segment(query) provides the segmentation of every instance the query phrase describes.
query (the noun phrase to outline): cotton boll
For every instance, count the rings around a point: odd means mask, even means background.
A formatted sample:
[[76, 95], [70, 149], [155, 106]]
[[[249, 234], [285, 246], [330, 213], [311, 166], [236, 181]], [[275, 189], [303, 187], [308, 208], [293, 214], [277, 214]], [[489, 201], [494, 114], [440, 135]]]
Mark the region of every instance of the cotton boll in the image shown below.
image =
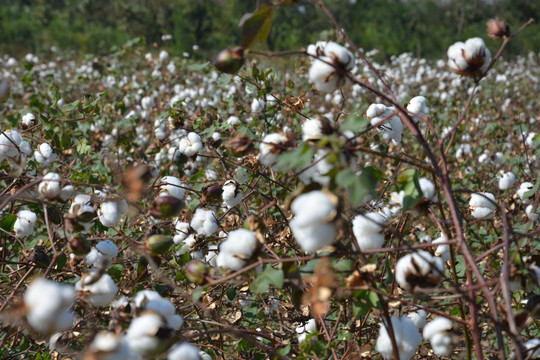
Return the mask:
[[343, 75], [343, 72], [351, 71], [354, 67], [354, 63], [355, 59], [353, 54], [346, 48], [334, 42], [319, 42], [315, 45], [308, 46], [308, 53], [315, 58], [308, 74], [310, 80], [319, 90], [329, 92], [348, 83], [348, 78]]
[[202, 360], [201, 358], [199, 349], [195, 346], [191, 344], [187, 343], [183, 343], [177, 345], [173, 347], [169, 351], [167, 356], [167, 360]]
[[108, 266], [112, 261], [118, 254], [118, 247], [110, 240], [100, 241], [85, 257], [85, 265], [90, 266], [96, 267], [96, 268], [104, 265]]
[[[441, 258], [443, 262], [447, 262], [451, 257], [449, 246], [450, 245], [444, 244], [438, 246], [435, 251], [435, 255]], [[440, 236], [440, 237], [434, 240], [433, 242], [434, 244], [444, 242], [448, 241], [443, 237], [445, 236]]]
[[524, 194], [529, 191], [533, 189], [534, 186], [535, 185], [529, 182], [525, 182], [520, 185], [520, 187], [516, 193], [522, 201], [523, 204], [531, 204], [534, 199], [534, 196], [531, 196], [526, 199], [524, 199]]
[[433, 350], [438, 356], [448, 356], [451, 352], [453, 347], [452, 340], [450, 336], [447, 331], [452, 329], [452, 322], [448, 319], [440, 317], [431, 321], [424, 327], [423, 334], [424, 339], [429, 340]]
[[59, 197], [60, 200], [64, 202], [68, 201], [70, 199], [74, 192], [74, 188], [73, 185], [67, 185], [63, 187], [62, 188]]
[[525, 342], [524, 347], [525, 348], [528, 359], [536, 359], [540, 358], [540, 339], [532, 339]]
[[413, 322], [415, 326], [418, 330], [420, 330], [424, 327], [426, 323], [427, 313], [422, 309], [419, 310], [408, 314], [407, 315]]
[[33, 232], [35, 224], [37, 218], [36, 214], [31, 211], [27, 210], [20, 210], [17, 214], [17, 218], [14, 224], [13, 229], [14, 232], [17, 237], [27, 237]]
[[251, 104], [251, 112], [253, 113], [257, 113], [262, 111], [264, 107], [265, 103], [266, 102], [262, 99], [253, 99], [252, 103]]
[[174, 226], [175, 224], [175, 236], [173, 237], [173, 241], [175, 245], [178, 245], [186, 240], [187, 237], [190, 236], [191, 228], [189, 224], [189, 223], [179, 221], [175, 221]]
[[380, 233], [387, 222], [385, 218], [378, 212], [371, 212], [366, 214], [356, 216], [352, 221], [354, 235], [361, 250], [365, 250], [381, 248], [384, 242], [384, 236]]
[[371, 125], [377, 125], [378, 132], [380, 132], [385, 140], [392, 139], [395, 144], [399, 144], [401, 141], [403, 125], [400, 120], [398, 116], [393, 115], [393, 109], [387, 107], [383, 104], [371, 104], [366, 112], [366, 116], [371, 119], [370, 122]]
[[235, 180], [229, 180], [225, 182], [222, 188], [223, 192], [222, 193], [223, 200], [229, 209], [241, 203], [243, 199], [243, 195], [238, 184], [237, 184]]
[[43, 178], [38, 187], [38, 191], [43, 198], [51, 200], [56, 198], [60, 196], [61, 192], [61, 187], [60, 182], [61, 178], [59, 174], [55, 173], [47, 173]]
[[282, 147], [288, 142], [287, 137], [281, 134], [273, 133], [266, 136], [262, 141], [260, 145], [260, 149], [259, 162], [264, 166], [268, 166], [272, 165], [277, 162], [280, 154], [284, 151]]
[[[419, 332], [412, 320], [405, 316], [398, 318], [396, 316], [392, 316], [391, 321], [398, 352], [400, 360], [410, 360], [416, 352], [416, 347], [421, 344], [422, 340]], [[376, 345], [376, 350], [381, 353], [384, 359], [393, 359], [393, 348], [389, 333], [385, 324], [381, 324], [379, 335]]]
[[492, 218], [497, 207], [495, 198], [493, 194], [488, 192], [483, 193], [472, 193], [471, 198], [469, 202], [469, 208], [471, 211], [471, 215], [477, 219], [487, 219]]
[[167, 327], [163, 319], [158, 313], [148, 312], [140, 316], [133, 319], [126, 333], [126, 340], [132, 350], [145, 357], [151, 356], [162, 351], [165, 345], [166, 345], [160, 335], [160, 330]]
[[[413, 98], [412, 98], [407, 106], [407, 109], [410, 113], [418, 115], [422, 117], [426, 117], [429, 116], [429, 108], [427, 105], [427, 101], [425, 97], [423, 96], [417, 96]], [[414, 116], [413, 119], [416, 123], [422, 122], [424, 120], [418, 116]]]
[[136, 307], [141, 310], [150, 310], [159, 314], [165, 318], [167, 327], [174, 330], [179, 330], [183, 323], [183, 319], [175, 313], [176, 311], [174, 305], [169, 300], [162, 297], [156, 292], [151, 290], [141, 290], [136, 295], [133, 300]]
[[515, 175], [511, 172], [505, 172], [501, 170], [498, 177], [499, 179], [498, 185], [500, 190], [506, 190], [514, 186], [516, 179]]
[[303, 141], [314, 140], [318, 140], [318, 139], [322, 138], [323, 134], [322, 133], [322, 124], [320, 120], [318, 119], [307, 119], [302, 125], [303, 137]]
[[298, 335], [298, 342], [301, 343], [305, 341], [306, 341], [308, 335], [318, 330], [317, 329], [317, 328], [315, 319], [311, 319], [304, 324], [303, 324], [297, 327], [295, 330]]
[[225, 241], [220, 244], [219, 248], [219, 252], [216, 259], [216, 265], [220, 268], [227, 268], [234, 271], [241, 269], [245, 264], [246, 260], [252, 257], [254, 252], [258, 246], [258, 242], [254, 232], [244, 229], [239, 229], [230, 232]]
[[444, 273], [444, 265], [442, 259], [438, 257], [435, 257], [428, 252], [424, 251], [418, 251], [418, 252], [406, 255], [399, 259], [396, 265], [395, 272], [396, 280], [401, 287], [406, 290], [413, 291], [416, 287], [425, 288], [431, 288], [435, 287], [439, 284], [441, 277]]
[[467, 40], [465, 43], [461, 42], [457, 42], [450, 47], [447, 52], [448, 60], [448, 65], [452, 71], [465, 76], [470, 76], [475, 78], [481, 75], [487, 68], [491, 60], [491, 54], [485, 45], [484, 41], [480, 38], [473, 38]]
[[104, 226], [108, 227], [112, 227], [117, 225], [121, 219], [121, 218], [127, 211], [127, 202], [123, 199], [115, 199], [101, 203], [98, 209], [98, 216], [100, 221]]
[[162, 184], [159, 188], [159, 196], [169, 195], [181, 200], [184, 198], [185, 192], [183, 183], [177, 178], [172, 176], [164, 176], [159, 182]]
[[200, 235], [210, 236], [216, 232], [218, 228], [217, 218], [213, 210], [207, 210], [199, 208], [195, 213], [190, 224], [193, 229]]
[[95, 271], [84, 275], [75, 285], [75, 289], [82, 292], [91, 304], [97, 306], [104, 306], [113, 301], [118, 291], [118, 288], [112, 279], [109, 274], [102, 274], [99, 279], [100, 280], [95, 281], [95, 276], [99, 275]]
[[53, 153], [53, 150], [51, 146], [47, 143], [42, 143], [39, 147], [34, 153], [34, 156], [37, 162], [44, 166], [48, 166], [53, 163], [56, 159], [57, 158], [56, 154]]
[[429, 179], [423, 177], [419, 179], [419, 181], [420, 187], [422, 191], [424, 198], [425, 199], [432, 202], [437, 202], [438, 198], [436, 191], [435, 186]]
[[104, 240], [99, 242], [96, 246], [96, 249], [104, 255], [109, 257], [111, 258], [115, 258], [118, 254], [118, 247], [110, 240]]
[[188, 157], [194, 156], [202, 149], [203, 145], [200, 136], [194, 132], [190, 132], [188, 135], [180, 140], [178, 149], [182, 153]]
[[25, 113], [27, 114], [23, 115], [21, 123], [23, 127], [24, 128], [28, 128], [34, 126], [36, 122], [36, 118], [34, 114], [30, 113]]
[[540, 215], [535, 212], [533, 203], [531, 204], [526, 207], [525, 211], [528, 219], [533, 222], [537, 221]]
[[102, 331], [96, 334], [96, 335], [88, 347], [84, 355], [83, 359], [110, 360], [123, 360], [136, 359], [137, 355], [132, 353], [128, 343], [123, 336], [110, 332]]

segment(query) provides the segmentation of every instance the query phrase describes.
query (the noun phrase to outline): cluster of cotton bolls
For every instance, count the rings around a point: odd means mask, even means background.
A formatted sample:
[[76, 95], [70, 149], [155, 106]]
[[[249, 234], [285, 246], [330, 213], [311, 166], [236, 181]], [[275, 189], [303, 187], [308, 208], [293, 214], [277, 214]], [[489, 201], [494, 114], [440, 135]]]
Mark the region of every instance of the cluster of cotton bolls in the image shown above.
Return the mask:
[[[391, 320], [391, 324], [400, 360], [408, 360], [412, 358], [416, 352], [416, 348], [421, 344], [422, 339], [418, 330], [413, 320], [406, 316], [397, 317], [392, 315]], [[382, 355], [384, 359], [393, 359], [393, 347], [388, 328], [389, 324], [382, 323], [380, 327], [379, 336], [376, 343], [376, 350]]]
[[22, 171], [24, 167], [27, 158], [32, 152], [31, 148], [28, 142], [24, 140], [18, 131], [14, 129], [9, 130], [5, 130], [0, 133], [0, 162], [7, 160], [12, 167], [16, 170]]

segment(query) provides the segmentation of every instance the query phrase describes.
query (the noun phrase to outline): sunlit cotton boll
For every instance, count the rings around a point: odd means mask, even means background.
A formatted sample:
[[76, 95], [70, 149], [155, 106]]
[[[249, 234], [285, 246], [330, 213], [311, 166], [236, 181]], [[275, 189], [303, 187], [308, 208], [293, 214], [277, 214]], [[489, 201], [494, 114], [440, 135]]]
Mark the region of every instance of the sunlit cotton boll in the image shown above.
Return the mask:
[[534, 201], [534, 196], [531, 196], [527, 198], [524, 197], [525, 193], [526, 193], [534, 188], [534, 184], [530, 182], [525, 182], [520, 185], [520, 187], [516, 193], [520, 199], [521, 199], [523, 204], [530, 204]]
[[162, 335], [167, 327], [163, 319], [159, 314], [152, 312], [147, 312], [133, 319], [131, 322], [126, 334], [126, 340], [133, 351], [144, 357], [148, 357], [161, 352], [164, 348], [167, 337]]
[[514, 186], [516, 179], [515, 175], [511, 172], [505, 172], [501, 170], [499, 173], [498, 179], [499, 179], [498, 185], [500, 190], [506, 190]]
[[540, 358], [540, 339], [532, 339], [525, 342], [524, 347], [525, 348], [528, 359], [536, 359]]
[[452, 71], [460, 75], [469, 76], [476, 78], [480, 76], [487, 68], [491, 60], [491, 53], [484, 43], [483, 39], [476, 37], [467, 40], [465, 43], [461, 42], [457, 42], [451, 46], [449, 48], [447, 52], [448, 60], [448, 65]]
[[[392, 315], [391, 321], [398, 352], [400, 360], [408, 360], [412, 358], [416, 352], [416, 348], [421, 344], [422, 340], [420, 334], [413, 321], [406, 316], [398, 317]], [[376, 345], [376, 350], [382, 355], [384, 359], [393, 359], [393, 348], [389, 333], [385, 324], [384, 323], [380, 325], [380, 330]]]
[[429, 108], [427, 105], [427, 99], [423, 96], [417, 96], [412, 98], [407, 106], [407, 110], [412, 114], [419, 115], [420, 117], [416, 116], [412, 118], [415, 123], [423, 122], [423, 119], [421, 117], [428, 117], [429, 115]]
[[319, 42], [316, 50], [311, 49], [307, 52], [318, 56], [314, 60], [312, 65], [309, 70], [309, 80], [314, 83], [315, 87], [322, 91], [332, 91], [347, 84], [348, 79], [343, 73], [351, 71], [354, 67], [354, 63], [355, 59], [353, 54], [346, 48], [336, 43], [332, 42], [325, 43]]
[[59, 197], [62, 191], [60, 182], [61, 178], [59, 174], [55, 173], [47, 173], [43, 178], [38, 187], [38, 192], [43, 198], [51, 200]]
[[27, 210], [20, 210], [16, 216], [17, 218], [14, 224], [13, 229], [14, 232], [17, 237], [27, 237], [33, 232], [37, 217], [35, 213], [31, 211]]
[[110, 240], [104, 240], [97, 243], [85, 257], [85, 265], [96, 267], [99, 267], [103, 265], [107, 265], [111, 263], [114, 258], [118, 255], [118, 247]]
[[218, 230], [218, 226], [216, 214], [213, 210], [207, 210], [199, 208], [195, 213], [190, 224], [193, 229], [200, 235], [204, 235], [209, 236], [213, 234]]
[[397, 116], [393, 115], [393, 109], [387, 107], [383, 104], [371, 104], [366, 112], [366, 116], [370, 118], [370, 124], [373, 125], [379, 124], [377, 126], [378, 132], [380, 132], [385, 140], [391, 139], [395, 144], [399, 144], [401, 142], [403, 125], [401, 121]]
[[525, 210], [527, 217], [529, 220], [534, 222], [537, 221], [540, 216], [540, 215], [535, 212], [533, 204], [529, 204], [526, 208]]
[[435, 185], [428, 179], [423, 177], [419, 179], [419, 184], [423, 194], [425, 200], [433, 202], [437, 202], [438, 201], [438, 197], [436, 191]]
[[370, 212], [363, 215], [357, 215], [352, 221], [353, 232], [359, 246], [362, 251], [372, 249], [376, 249], [381, 248], [384, 242], [384, 237], [381, 233], [387, 221], [379, 212]]
[[452, 321], [446, 318], [440, 317], [431, 321], [424, 327], [423, 334], [424, 339], [430, 341], [431, 346], [436, 355], [441, 356], [448, 356], [451, 352], [453, 347], [452, 340], [451, 336], [446, 332], [452, 328]]
[[444, 273], [444, 265], [442, 259], [439, 257], [435, 257], [426, 251], [420, 251], [408, 254], [400, 258], [397, 263], [395, 269], [395, 276], [396, 280], [401, 287], [406, 290], [413, 291], [416, 287], [423, 288], [432, 288], [438, 285]]
[[230, 232], [228, 235], [226, 240], [219, 245], [219, 252], [216, 259], [216, 265], [221, 268], [227, 268], [235, 271], [243, 268], [247, 260], [251, 258], [258, 245], [258, 242], [254, 232], [244, 229], [239, 229]]
[[287, 137], [281, 134], [277, 133], [273, 133], [264, 137], [260, 145], [260, 149], [259, 162], [264, 166], [268, 166], [272, 165], [277, 162], [280, 154], [284, 151], [282, 146], [288, 142]]
[[296, 240], [304, 252], [309, 253], [313, 253], [335, 242], [337, 230], [331, 221], [337, 216], [336, 204], [337, 200], [331, 199], [329, 195], [321, 191], [313, 191], [298, 196], [291, 204], [291, 209], [294, 216], [289, 224], [292, 232]]
[[[435, 256], [437, 256], [441, 258], [443, 262], [447, 262], [451, 257], [449, 246], [450, 245], [444, 244], [442, 244], [437, 247], [435, 251]], [[434, 240], [433, 241], [434, 244], [445, 242], [447, 242], [447, 239], [443, 236], [441, 235], [440, 237]]]
[[188, 135], [180, 140], [178, 148], [180, 152], [189, 157], [196, 155], [202, 148], [203, 146], [200, 136], [194, 132], [190, 132]]
[[235, 180], [229, 180], [225, 182], [222, 188], [223, 191], [222, 196], [223, 200], [229, 209], [241, 203], [243, 196], [239, 186]]
[[137, 359], [137, 355], [132, 353], [131, 349], [123, 336], [112, 332], [100, 331], [102, 332], [97, 333], [85, 352], [83, 359], [102, 360], [122, 360]]
[[37, 162], [44, 166], [48, 166], [53, 163], [56, 159], [57, 157], [52, 148], [48, 143], [42, 143], [34, 153], [34, 156]]
[[183, 200], [185, 192], [184, 187], [181, 181], [177, 178], [172, 176], [165, 176], [160, 180], [161, 186], [159, 187], [159, 191], [158, 196], [172, 196], [178, 199]]
[[489, 219], [493, 217], [496, 209], [497, 208], [495, 196], [492, 193], [486, 192], [482, 193], [472, 193], [471, 198], [469, 202], [469, 208], [473, 217], [477, 219]]
[[201, 358], [199, 349], [195, 346], [189, 343], [182, 343], [174, 346], [170, 349], [167, 356], [167, 360], [202, 360]]
[[73, 324], [74, 316], [68, 309], [72, 306], [76, 298], [75, 289], [71, 286], [65, 285], [47, 280], [42, 278], [38, 278], [31, 283], [25, 292], [24, 297], [24, 302], [27, 313], [26, 318], [29, 324], [35, 331], [46, 334], [50, 334], [55, 332], [69, 330]]
[[176, 310], [173, 304], [169, 300], [162, 297], [156, 291], [150, 290], [140, 290], [133, 299], [133, 301], [138, 310], [150, 310], [159, 314], [165, 318], [167, 327], [174, 330], [179, 330], [183, 323], [182, 317], [176, 314]]
[[117, 225], [120, 221], [122, 217], [128, 210], [128, 205], [125, 199], [112, 199], [101, 203], [97, 211], [99, 219], [102, 224], [107, 227], [112, 227]]
[[23, 115], [21, 122], [21, 125], [24, 127], [22, 128], [27, 128], [32, 126], [35, 125], [36, 119], [35, 115], [31, 113], [25, 113], [27, 114]]
[[418, 330], [422, 329], [425, 325], [426, 324], [427, 314], [425, 310], [421, 309], [417, 310], [419, 311], [412, 312], [406, 315], [413, 321], [413, 322], [415, 326]]
[[297, 327], [295, 330], [297, 334], [299, 344], [305, 341], [306, 341], [308, 335], [313, 333], [317, 331], [317, 327], [315, 319], [311, 318], [313, 319], [311, 319], [305, 323]]
[[113, 301], [118, 291], [118, 288], [109, 274], [102, 274], [96, 282], [95, 277], [100, 275], [95, 270], [85, 275], [75, 284], [75, 289], [82, 292], [89, 302], [91, 304], [97, 306], [104, 306]]

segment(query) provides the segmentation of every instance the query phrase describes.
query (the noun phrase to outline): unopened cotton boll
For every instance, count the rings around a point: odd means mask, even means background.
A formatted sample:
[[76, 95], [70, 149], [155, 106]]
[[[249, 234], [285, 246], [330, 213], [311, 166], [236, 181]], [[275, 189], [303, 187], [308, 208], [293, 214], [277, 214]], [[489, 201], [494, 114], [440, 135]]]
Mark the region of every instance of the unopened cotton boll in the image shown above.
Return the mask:
[[534, 199], [534, 196], [531, 196], [525, 199], [524, 197], [525, 193], [533, 189], [535, 185], [529, 182], [525, 182], [520, 185], [520, 187], [516, 193], [522, 201], [523, 204], [531, 204]]
[[[419, 332], [412, 320], [406, 316], [398, 318], [395, 316], [391, 316], [391, 321], [398, 352], [400, 360], [408, 360], [412, 358], [416, 352], [416, 347], [421, 344], [422, 340]], [[389, 333], [385, 324], [384, 323], [380, 325], [380, 330], [376, 345], [376, 350], [382, 355], [384, 359], [393, 359], [393, 348]]]
[[21, 210], [16, 214], [17, 218], [14, 224], [13, 229], [14, 232], [17, 237], [27, 237], [33, 232], [37, 217], [35, 213], [31, 211], [27, 210]]
[[311, 192], [300, 195], [291, 203], [291, 209], [294, 216], [289, 224], [295, 238], [304, 252], [309, 253], [313, 253], [327, 246], [331, 245], [335, 242], [337, 230], [331, 221], [335, 218], [337, 212], [336, 207], [337, 199], [333, 198], [321, 191], [311, 191]]
[[486, 192], [482, 193], [472, 193], [471, 198], [469, 202], [469, 208], [473, 217], [477, 219], [488, 219], [492, 218], [497, 207], [495, 196], [491, 193]]
[[438, 285], [444, 273], [444, 265], [442, 259], [438, 257], [435, 257], [426, 251], [418, 251], [418, 252], [405, 255], [398, 260], [395, 270], [395, 276], [396, 280], [401, 287], [406, 290], [413, 291], [416, 287], [423, 288], [432, 288]]
[[34, 156], [37, 162], [44, 166], [48, 166], [53, 163], [56, 159], [57, 157], [52, 148], [48, 143], [42, 143], [34, 153]]
[[419, 179], [419, 184], [423, 194], [424, 199], [428, 201], [435, 202], [437, 202], [438, 198], [435, 186], [429, 179], [423, 177]]
[[218, 228], [217, 218], [215, 212], [212, 210], [207, 210], [199, 208], [195, 213], [190, 224], [193, 229], [200, 235], [210, 236], [216, 232]]
[[51, 200], [56, 198], [60, 196], [62, 190], [60, 182], [61, 178], [59, 174], [55, 173], [47, 173], [43, 178], [38, 187], [38, 192], [43, 198]]
[[190, 132], [188, 135], [180, 140], [178, 149], [182, 153], [188, 157], [194, 156], [202, 149], [203, 145], [200, 136], [194, 132]]
[[379, 212], [371, 212], [363, 215], [358, 215], [352, 220], [353, 232], [359, 246], [362, 251], [372, 249], [376, 249], [381, 248], [384, 242], [384, 237], [381, 233], [387, 221]]
[[452, 329], [452, 321], [446, 318], [440, 317], [431, 321], [424, 327], [423, 334], [424, 339], [430, 341], [432, 348], [436, 355], [441, 356], [447, 356], [451, 353], [453, 346], [451, 337], [447, 331]]
[[73, 325], [74, 315], [67, 310], [73, 305], [76, 298], [75, 289], [71, 286], [65, 285], [47, 280], [42, 278], [38, 278], [31, 283], [25, 292], [24, 297], [24, 302], [27, 313], [26, 318], [29, 324], [35, 331], [46, 334], [50, 334], [55, 332], [68, 330]]
[[164, 176], [160, 181], [161, 185], [159, 188], [159, 196], [166, 196], [164, 195], [172, 196], [178, 199], [183, 200], [185, 193], [184, 186], [181, 181], [177, 178], [172, 176]]
[[226, 240], [219, 245], [219, 252], [216, 259], [216, 265], [220, 268], [227, 268], [234, 271], [243, 268], [247, 260], [252, 257], [258, 245], [258, 241], [253, 231], [243, 229], [240, 229], [229, 232]]
[[308, 335], [313, 333], [317, 331], [317, 329], [316, 320], [312, 318], [312, 319], [303, 324], [298, 326], [295, 330], [297, 334], [299, 344], [305, 341], [306, 341]]
[[447, 52], [448, 60], [448, 65], [452, 71], [460, 75], [469, 76], [476, 78], [480, 76], [487, 68], [491, 60], [491, 53], [484, 43], [483, 39], [476, 37], [467, 40], [465, 43], [461, 42], [457, 42], [451, 46], [449, 48]]
[[229, 209], [241, 203], [243, 199], [243, 195], [239, 186], [235, 180], [229, 180], [224, 183], [222, 190], [223, 190], [222, 195], [223, 200]]
[[417, 122], [415, 123], [423, 122], [423, 119], [421, 117], [429, 117], [429, 108], [427, 105], [427, 99], [423, 96], [417, 96], [412, 98], [407, 106], [407, 110], [411, 113], [419, 116], [413, 116], [413, 121]]
[[167, 356], [167, 360], [201, 360], [200, 352], [198, 348], [190, 343], [182, 343], [172, 347], [169, 351]]
[[75, 284], [75, 288], [77, 291], [81, 291], [91, 304], [97, 306], [104, 306], [113, 301], [118, 291], [118, 288], [109, 274], [102, 274], [96, 282], [95, 277], [100, 275], [94, 270], [92, 273], [86, 274]]
[[96, 335], [88, 347], [84, 354], [84, 359], [107, 360], [123, 360], [136, 359], [137, 355], [132, 353], [131, 349], [123, 336], [112, 332], [102, 331], [96, 334]]
[[498, 177], [499, 179], [498, 185], [500, 190], [506, 190], [514, 186], [516, 179], [515, 175], [511, 172], [505, 172], [501, 170]]

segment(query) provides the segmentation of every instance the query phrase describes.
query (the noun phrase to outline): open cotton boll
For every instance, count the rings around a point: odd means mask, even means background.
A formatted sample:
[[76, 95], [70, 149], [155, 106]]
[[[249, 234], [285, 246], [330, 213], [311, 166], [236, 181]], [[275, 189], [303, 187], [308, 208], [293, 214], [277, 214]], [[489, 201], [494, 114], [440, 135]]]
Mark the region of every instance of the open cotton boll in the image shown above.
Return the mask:
[[[412, 320], [406, 316], [398, 318], [395, 316], [391, 316], [391, 321], [398, 352], [400, 360], [409, 360], [415, 355], [417, 346], [421, 344], [422, 340], [419, 332]], [[382, 355], [384, 359], [393, 359], [393, 348], [391, 339], [386, 326], [383, 322], [380, 327], [380, 330], [376, 345], [376, 350]]]
[[423, 177], [419, 179], [419, 184], [423, 194], [424, 199], [428, 201], [435, 202], [439, 199], [438, 198], [436, 191], [435, 186], [429, 179]]
[[298, 326], [295, 330], [298, 335], [298, 342], [301, 343], [305, 341], [306, 341], [308, 335], [316, 331], [317, 331], [317, 329], [316, 320], [312, 318], [304, 324]]
[[202, 360], [201, 358], [199, 349], [195, 346], [189, 343], [182, 343], [174, 346], [170, 349], [167, 356], [167, 360]]
[[516, 179], [515, 175], [511, 172], [505, 172], [501, 170], [499, 173], [498, 177], [499, 181], [498, 183], [499, 189], [504, 191], [514, 186]]
[[172, 196], [178, 199], [182, 200], [185, 194], [184, 185], [178, 178], [171, 176], [165, 176], [160, 180], [161, 186], [159, 187], [159, 191], [158, 196]]
[[288, 141], [287, 136], [277, 133], [273, 133], [265, 136], [260, 145], [259, 162], [264, 166], [268, 166], [272, 165], [277, 162], [280, 154], [284, 151], [283, 147]]
[[417, 310], [419, 311], [412, 312], [406, 315], [408, 316], [413, 322], [415, 326], [418, 330], [422, 329], [425, 325], [426, 323], [427, 313], [422, 309]]
[[223, 190], [222, 195], [223, 200], [229, 209], [241, 203], [242, 199], [243, 199], [243, 195], [238, 184], [235, 180], [229, 180], [224, 183], [222, 190]]
[[73, 185], [65, 185], [67, 186], [63, 186], [60, 193], [59, 198], [61, 201], [65, 202], [70, 199], [74, 192], [74, 188]]
[[183, 242], [189, 235], [190, 237], [191, 228], [189, 224], [190, 223], [182, 222], [177, 220], [174, 224], [175, 228], [175, 236], [173, 237], [173, 241], [175, 245], [177, 245]]
[[424, 328], [423, 332], [423, 336], [425, 340], [429, 340], [432, 348], [436, 355], [441, 356], [448, 356], [451, 352], [453, 347], [452, 340], [451, 336], [446, 332], [452, 328], [452, 323], [449, 319], [440, 317], [429, 322]]
[[469, 208], [471, 212], [471, 215], [477, 219], [489, 219], [493, 217], [497, 206], [495, 196], [491, 193], [485, 192], [483, 193], [472, 193], [471, 198], [469, 202]]
[[418, 252], [405, 255], [399, 259], [396, 265], [395, 272], [396, 280], [401, 287], [406, 290], [413, 291], [416, 287], [425, 288], [432, 288], [438, 285], [442, 276], [444, 273], [444, 265], [442, 259], [438, 257], [435, 257], [426, 251], [418, 251]]
[[265, 103], [264, 99], [258, 99], [254, 98], [251, 104], [251, 112], [253, 113], [257, 113], [262, 111], [264, 107]]
[[51, 200], [56, 198], [60, 196], [62, 190], [60, 182], [61, 178], [59, 174], [50, 172], [46, 174], [43, 178], [38, 187], [38, 191], [43, 198]]
[[97, 333], [85, 352], [83, 359], [110, 360], [122, 360], [137, 359], [137, 355], [133, 354], [129, 345], [123, 336], [112, 332], [101, 331]]
[[118, 247], [110, 240], [105, 240], [98, 242], [98, 244], [86, 255], [85, 260], [85, 265], [89, 266], [98, 267], [103, 265], [108, 266], [112, 261], [118, 254]]
[[294, 216], [289, 223], [292, 232], [303, 251], [307, 253], [313, 253], [321, 249], [334, 243], [337, 231], [335, 227], [331, 222], [335, 217], [337, 212], [336, 207], [337, 199], [331, 199], [328, 195], [321, 191], [313, 191], [299, 196], [291, 203], [291, 209]]
[[317, 140], [323, 137], [322, 129], [322, 124], [320, 120], [319, 119], [315, 119], [311, 118], [313, 119], [308, 119], [302, 124], [303, 140], [304, 141], [313, 140]]
[[90, 273], [83, 276], [75, 285], [75, 289], [82, 292], [87, 299], [92, 305], [99, 306], [104, 306], [113, 301], [118, 291], [118, 288], [109, 274], [102, 274], [96, 282], [94, 277], [99, 275], [96, 270]]
[[13, 229], [14, 232], [17, 237], [27, 237], [33, 232], [35, 224], [37, 219], [37, 215], [33, 212], [28, 210], [21, 210], [16, 214], [17, 218], [14, 224]]
[[403, 125], [401, 121], [397, 116], [393, 115], [393, 109], [387, 107], [383, 104], [371, 104], [366, 112], [366, 116], [371, 119], [370, 122], [371, 125], [377, 125], [378, 123], [377, 129], [382, 135], [385, 140], [392, 139], [395, 144], [399, 144], [401, 142]]
[[165, 344], [160, 334], [161, 331], [167, 327], [163, 319], [159, 314], [152, 312], [147, 312], [138, 317], [134, 318], [130, 324], [125, 337], [131, 349], [138, 353], [140, 355], [147, 357], [155, 354], [161, 352]]
[[245, 264], [246, 260], [252, 257], [254, 252], [258, 246], [258, 241], [254, 232], [246, 229], [237, 229], [229, 233], [226, 240], [219, 245], [219, 252], [216, 259], [216, 265], [221, 268], [227, 268], [231, 270], [240, 270]]
[[179, 143], [179, 151], [188, 157], [194, 156], [202, 149], [203, 145], [200, 136], [194, 132], [190, 132], [187, 136], [181, 139]]
[[485, 45], [483, 39], [479, 38], [470, 38], [465, 43], [461, 42], [457, 42], [451, 46], [449, 48], [447, 52], [448, 60], [448, 65], [452, 71], [460, 75], [469, 76], [476, 78], [482, 74], [487, 68], [491, 60], [491, 54]]
[[102, 224], [107, 227], [112, 227], [117, 225], [120, 221], [122, 217], [127, 211], [128, 208], [126, 200], [122, 199], [114, 199], [101, 203], [97, 211], [99, 219]]
[[415, 123], [423, 122], [423, 118], [417, 117], [420, 116], [425, 117], [429, 116], [429, 108], [427, 105], [427, 99], [423, 96], [417, 96], [412, 98], [406, 108], [411, 113], [419, 116], [411, 117]]
[[36, 119], [35, 115], [31, 113], [26, 113], [26, 114], [22, 116], [21, 125], [22, 123], [23, 128], [28, 128], [34, 125], [35, 125]]
[[[435, 256], [437, 256], [441, 258], [443, 262], [447, 262], [451, 257], [449, 246], [450, 245], [444, 244], [438, 246], [435, 251]], [[434, 240], [433, 241], [434, 244], [444, 242], [448, 241], [447, 240], [444, 236], [441, 235], [440, 237]]]
[[169, 300], [162, 297], [156, 292], [152, 290], [140, 290], [133, 299], [133, 301], [137, 309], [154, 311], [164, 317], [169, 328], [175, 330], [179, 330], [183, 323], [182, 317], [176, 314], [176, 310], [173, 304]]
[[327, 155], [328, 151], [324, 149], [319, 149], [314, 156], [311, 166], [306, 169], [297, 169], [303, 171], [298, 175], [301, 181], [308, 185], [314, 182], [319, 184], [323, 186], [328, 186], [330, 182], [330, 176], [326, 176], [336, 165], [329, 163]]
[[531, 196], [526, 199], [524, 199], [524, 194], [529, 191], [533, 189], [534, 186], [535, 185], [529, 182], [525, 182], [520, 185], [520, 187], [516, 193], [522, 201], [523, 204], [531, 204], [534, 199], [534, 196]]
[[34, 156], [37, 162], [44, 166], [47, 166], [51, 164], [55, 161], [57, 157], [54, 153], [52, 147], [47, 143], [42, 143], [34, 153]]
[[209, 236], [213, 234], [218, 230], [218, 226], [216, 214], [213, 210], [207, 210], [198, 208], [195, 213], [190, 224], [193, 229], [198, 233], [196, 234], [202, 235]]
[[362, 251], [372, 249], [381, 248], [384, 242], [384, 236], [380, 233], [387, 222], [385, 218], [379, 212], [372, 212], [362, 215], [358, 215], [352, 220], [353, 232], [359, 246]]
[[540, 339], [531, 339], [526, 342], [525, 341], [524, 348], [525, 348], [528, 359], [536, 359], [540, 358]]
[[334, 42], [319, 42], [315, 45], [308, 46], [308, 54], [316, 58], [309, 70], [308, 76], [310, 80], [319, 90], [329, 92], [345, 85], [349, 82], [344, 73], [350, 71], [354, 68], [354, 63], [355, 59], [353, 54], [346, 48]]
[[26, 318], [30, 326], [36, 331], [41, 333], [48, 334], [69, 329], [73, 325], [74, 315], [67, 310], [72, 306], [76, 298], [75, 289], [71, 286], [65, 285], [47, 280], [42, 278], [38, 278], [29, 285], [24, 295], [24, 301], [26, 312]]
[[531, 204], [527, 206], [525, 210], [527, 217], [529, 220], [534, 222], [537, 221], [540, 215], [535, 212], [534, 206], [535, 205]]

